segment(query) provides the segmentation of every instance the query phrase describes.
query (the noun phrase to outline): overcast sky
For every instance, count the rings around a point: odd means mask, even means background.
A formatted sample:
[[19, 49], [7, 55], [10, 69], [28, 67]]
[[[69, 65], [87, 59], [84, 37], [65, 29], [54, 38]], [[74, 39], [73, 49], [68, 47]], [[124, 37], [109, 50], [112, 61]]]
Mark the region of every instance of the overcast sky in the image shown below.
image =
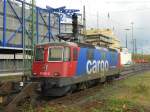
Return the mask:
[[[131, 29], [131, 22], [135, 23], [134, 24], [134, 38], [138, 39], [137, 40], [137, 45], [139, 49], [139, 52], [141, 52], [140, 48], [144, 48], [145, 52], [149, 52], [150, 54], [150, 0], [36, 0], [37, 5], [41, 7], [46, 7], [46, 5], [48, 5], [55, 8], [57, 7], [66, 6], [67, 8], [76, 9], [80, 9], [82, 14], [83, 5], [87, 6], [86, 7], [86, 16], [87, 28], [98, 28], [96, 27], [103, 28], [113, 28], [114, 26], [114, 31], [115, 33], [121, 41], [123, 47], [124, 45], [125, 47], [125, 37], [126, 31], [123, 29]], [[131, 31], [132, 30], [128, 31], [128, 42], [130, 46], [129, 46], [131, 49]], [[110, 16], [109, 20], [108, 18], [108, 12]], [[98, 25], [97, 22], [97, 17], [98, 19]]]

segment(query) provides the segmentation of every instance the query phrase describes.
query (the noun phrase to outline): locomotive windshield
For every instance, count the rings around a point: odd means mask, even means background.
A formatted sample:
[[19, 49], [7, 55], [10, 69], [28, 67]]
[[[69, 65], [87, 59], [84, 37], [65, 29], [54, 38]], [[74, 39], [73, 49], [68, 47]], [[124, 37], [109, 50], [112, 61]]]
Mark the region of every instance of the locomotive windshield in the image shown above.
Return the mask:
[[69, 61], [70, 59], [70, 49], [67, 47], [62, 48], [64, 47], [57, 47], [59, 48], [56, 47], [54, 48], [49, 48], [49, 56], [48, 61]]
[[63, 48], [49, 48], [49, 61], [62, 61]]
[[35, 53], [35, 61], [43, 61], [44, 59], [44, 48], [36, 48]]

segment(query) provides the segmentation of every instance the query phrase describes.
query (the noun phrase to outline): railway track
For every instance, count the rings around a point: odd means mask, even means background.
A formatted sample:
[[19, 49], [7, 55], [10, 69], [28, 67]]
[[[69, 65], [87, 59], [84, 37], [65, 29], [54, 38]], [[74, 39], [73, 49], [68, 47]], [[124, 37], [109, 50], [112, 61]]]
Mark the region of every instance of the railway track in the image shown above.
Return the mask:
[[[88, 89], [86, 89], [83, 91], [76, 92], [72, 94], [70, 94], [60, 98], [54, 99], [48, 102], [52, 104], [54, 103], [55, 104], [60, 104], [71, 105], [69, 104], [74, 105], [79, 105], [87, 102], [85, 101], [87, 100], [83, 100], [81, 103], [80, 100], [82, 97], [85, 98], [87, 96], [93, 95], [90, 93], [95, 93], [100, 90], [98, 89], [101, 88], [102, 84], [98, 84], [98, 85]], [[113, 79], [116, 81], [122, 80], [126, 78], [130, 77], [134, 75], [141, 74], [139, 73], [145, 72], [150, 70], [150, 65], [139, 65], [137, 66], [124, 68], [126, 69], [122, 71], [120, 77], [118, 78]], [[112, 81], [108, 81], [109, 85], [111, 82]]]
[[[25, 101], [28, 97], [29, 100], [30, 98], [32, 102], [33, 101], [37, 100], [38, 97], [39, 99], [39, 95], [36, 91], [39, 85], [39, 83], [35, 82], [26, 82], [24, 87], [23, 88], [19, 86], [21, 84], [18, 82], [5, 82], [0, 85], [0, 102], [1, 104], [4, 108], [6, 112], [16, 112], [17, 107], [18, 105], [21, 101]], [[53, 103], [63, 104], [62, 103], [74, 104], [73, 101], [76, 100], [76, 101], [81, 98], [87, 94], [90, 94], [90, 91], [96, 91], [96, 87], [92, 87], [92, 88], [87, 89], [83, 91], [79, 91], [72, 94], [67, 95], [63, 97], [57, 98], [53, 98], [46, 100], [41, 98], [36, 101], [36, 102], [44, 104], [48, 102]], [[121, 80], [133, 75], [136, 75], [136, 73], [143, 72], [150, 70], [150, 64], [138, 64], [140, 65], [135, 65], [123, 68], [121, 71], [121, 73], [120, 77], [115, 79], [116, 80]], [[100, 86], [102, 85], [97, 85]]]

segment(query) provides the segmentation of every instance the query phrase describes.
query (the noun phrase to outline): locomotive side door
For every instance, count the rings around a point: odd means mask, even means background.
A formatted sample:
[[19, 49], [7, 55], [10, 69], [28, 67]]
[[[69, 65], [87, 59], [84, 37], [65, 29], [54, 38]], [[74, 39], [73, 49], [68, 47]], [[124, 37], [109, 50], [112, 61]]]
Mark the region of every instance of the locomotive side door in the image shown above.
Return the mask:
[[75, 75], [76, 71], [77, 64], [78, 56], [78, 49], [76, 48], [72, 48], [71, 52], [72, 50], [71, 55], [71, 60], [70, 67], [70, 71], [72, 75]]

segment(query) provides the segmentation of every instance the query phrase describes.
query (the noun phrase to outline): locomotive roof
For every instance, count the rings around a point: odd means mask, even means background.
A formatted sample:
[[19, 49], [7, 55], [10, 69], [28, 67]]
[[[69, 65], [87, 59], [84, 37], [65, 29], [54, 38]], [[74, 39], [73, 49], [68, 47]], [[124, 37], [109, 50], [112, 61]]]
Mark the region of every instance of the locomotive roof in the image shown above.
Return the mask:
[[44, 43], [36, 45], [37, 46], [41, 46], [50, 45], [54, 46], [61, 45], [59, 46], [69, 45], [81, 47], [86, 47], [95, 48], [95, 46], [88, 44], [84, 43], [80, 43], [68, 42], [57, 42], [53, 43], [47, 42], [49, 43]]
[[65, 42], [58, 42], [52, 43], [48, 42], [48, 43], [37, 44], [36, 46], [45, 46], [46, 45], [57, 46], [60, 45], [58, 46], [70, 45], [69, 43]]
[[102, 47], [91, 45], [92, 44], [81, 43], [67, 42], [57, 42], [51, 43], [50, 42], [46, 43], [39, 44], [36, 46], [43, 46], [47, 45], [56, 46], [69, 46], [80, 47], [84, 48], [85, 47], [92, 48], [95, 49], [93, 48], [100, 49], [113, 51], [117, 51], [117, 50], [109, 48]]

